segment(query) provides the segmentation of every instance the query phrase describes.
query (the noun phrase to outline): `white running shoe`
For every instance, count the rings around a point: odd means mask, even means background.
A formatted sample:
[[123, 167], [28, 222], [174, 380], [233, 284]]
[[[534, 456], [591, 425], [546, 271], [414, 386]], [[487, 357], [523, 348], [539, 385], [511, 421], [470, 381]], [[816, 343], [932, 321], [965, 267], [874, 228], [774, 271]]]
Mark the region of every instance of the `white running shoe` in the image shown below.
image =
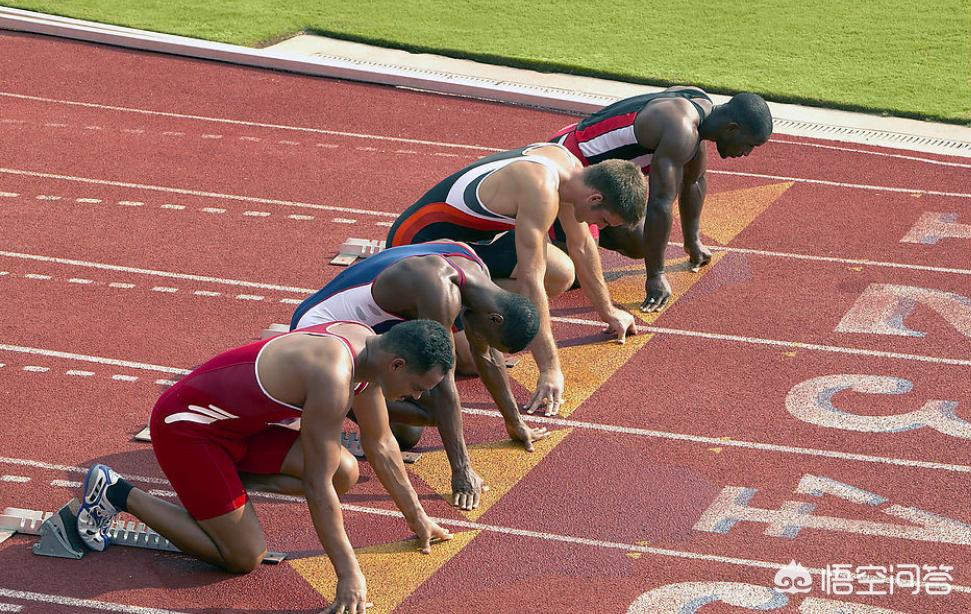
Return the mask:
[[78, 533], [85, 545], [92, 550], [99, 551], [105, 550], [110, 543], [108, 531], [118, 511], [107, 498], [106, 494], [108, 487], [118, 482], [122, 478], [108, 466], [101, 464], [95, 464], [89, 470], [83, 483], [84, 495], [77, 519]]

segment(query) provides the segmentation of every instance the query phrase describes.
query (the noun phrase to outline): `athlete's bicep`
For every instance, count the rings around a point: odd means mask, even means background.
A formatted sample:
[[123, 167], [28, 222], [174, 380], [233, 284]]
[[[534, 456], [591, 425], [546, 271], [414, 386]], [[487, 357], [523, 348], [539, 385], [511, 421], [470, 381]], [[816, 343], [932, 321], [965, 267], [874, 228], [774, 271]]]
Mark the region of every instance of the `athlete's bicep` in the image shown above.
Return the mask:
[[306, 387], [306, 397], [302, 412], [300, 438], [304, 456], [304, 479], [309, 483], [314, 483], [324, 479], [330, 479], [338, 467], [340, 460], [339, 436], [342, 424], [350, 405], [350, 374], [341, 374], [340, 369], [320, 368]]

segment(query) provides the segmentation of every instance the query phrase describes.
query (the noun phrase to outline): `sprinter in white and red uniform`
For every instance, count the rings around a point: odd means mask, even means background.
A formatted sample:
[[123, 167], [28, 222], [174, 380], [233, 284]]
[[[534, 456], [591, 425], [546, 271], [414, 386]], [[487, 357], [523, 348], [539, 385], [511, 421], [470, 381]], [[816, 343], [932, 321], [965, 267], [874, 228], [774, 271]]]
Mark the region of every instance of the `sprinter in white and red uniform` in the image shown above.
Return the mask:
[[[577, 277], [598, 316], [607, 324], [607, 330], [622, 342], [627, 334], [637, 333], [632, 314], [613, 305], [603, 276], [599, 253], [586, 225], [617, 226], [636, 223], [642, 218], [647, 185], [637, 166], [617, 159], [586, 167], [562, 145], [540, 143], [483, 157], [439, 182], [400, 215], [386, 236], [389, 247], [446, 239], [466, 242], [486, 264], [498, 285], [527, 296], [540, 312], [540, 328], [531, 349], [540, 371], [535, 390], [526, 408], [529, 413], [545, 405], [547, 415], [556, 415], [562, 402], [564, 381], [550, 324], [549, 299], [570, 288]], [[549, 242], [548, 233], [555, 220], [559, 220], [568, 236], [567, 254]]]
[[[350, 612], [364, 611], [366, 584], [343, 527], [338, 493], [347, 491], [357, 480], [357, 463], [339, 443], [342, 423], [352, 403], [361, 429], [362, 443], [376, 472], [428, 552], [431, 540], [450, 536], [427, 517], [406, 475], [398, 447], [389, 430], [385, 399], [416, 398], [439, 383], [453, 366], [453, 348], [449, 333], [440, 323], [416, 319], [379, 336], [367, 326], [353, 322], [329, 322], [228, 350], [200, 366], [170, 387], [157, 401], [150, 420], [153, 450], [184, 508], [135, 488], [105, 465], [94, 465], [85, 477], [83, 502], [78, 517], [78, 533], [89, 548], [102, 551], [109, 543], [107, 530], [118, 511], [128, 512], [171, 541], [184, 552], [233, 572], [248, 572], [257, 567], [267, 552], [263, 532], [244, 485], [258, 485], [260, 489], [306, 497], [316, 531], [338, 574], [336, 606]], [[300, 432], [281, 426], [300, 419]]]
[[[765, 143], [772, 132], [772, 117], [762, 97], [748, 93], [738, 94], [722, 105], [714, 105], [708, 95], [699, 88], [679, 86], [618, 101], [559, 131], [550, 140], [567, 148], [585, 165], [612, 159], [630, 160], [642, 168], [649, 181], [649, 198], [642, 226], [600, 229], [599, 245], [637, 259], [644, 258], [646, 273], [644, 311], [655, 311], [665, 307], [670, 297], [670, 287], [664, 275], [664, 254], [671, 228], [673, 200], [680, 194], [679, 207], [684, 244], [692, 268], [696, 270], [710, 261], [711, 255], [700, 240], [700, 218], [706, 192], [707, 153], [703, 141], [714, 141], [721, 158], [746, 156], [756, 147]], [[565, 236], [557, 232], [556, 241], [565, 241]]]
[[[298, 306], [291, 319], [291, 329], [300, 329], [330, 320], [353, 320], [363, 322], [381, 333], [415, 318], [434, 320], [455, 330], [454, 338], [460, 364], [464, 353], [467, 370], [479, 375], [501, 413], [507, 433], [531, 452], [534, 442], [549, 436], [545, 428], [530, 428], [522, 418], [510, 387], [503, 352], [515, 353], [525, 349], [538, 332], [539, 318], [536, 308], [525, 296], [499, 288], [491, 279], [488, 267], [468, 245], [450, 240], [388, 248], [346, 269]], [[439, 385], [421, 398], [387, 402], [392, 430], [403, 451], [418, 443], [424, 426], [434, 426], [438, 429], [452, 472], [452, 504], [467, 511], [478, 507], [485, 483], [472, 466], [463, 434], [461, 407], [453, 372], [449, 372]]]

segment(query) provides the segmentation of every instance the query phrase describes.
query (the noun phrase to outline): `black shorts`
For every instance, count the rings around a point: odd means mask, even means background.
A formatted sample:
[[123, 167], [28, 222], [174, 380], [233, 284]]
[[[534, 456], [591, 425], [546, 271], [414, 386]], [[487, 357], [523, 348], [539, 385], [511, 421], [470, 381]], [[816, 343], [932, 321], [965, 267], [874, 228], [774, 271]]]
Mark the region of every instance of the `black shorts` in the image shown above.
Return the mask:
[[480, 244], [470, 243], [469, 245], [486, 264], [493, 279], [500, 278], [511, 278], [518, 261], [517, 258], [514, 229], [506, 232], [490, 244]]

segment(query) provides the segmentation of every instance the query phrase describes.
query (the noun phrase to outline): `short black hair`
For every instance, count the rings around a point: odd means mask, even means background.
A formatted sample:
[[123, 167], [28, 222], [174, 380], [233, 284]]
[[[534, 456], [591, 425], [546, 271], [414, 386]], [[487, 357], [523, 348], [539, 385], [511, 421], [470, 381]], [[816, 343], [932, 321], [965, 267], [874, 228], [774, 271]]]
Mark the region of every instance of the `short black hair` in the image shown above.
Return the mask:
[[539, 315], [537, 309], [530, 299], [523, 295], [513, 292], [502, 290], [495, 296], [495, 304], [498, 312], [503, 318], [503, 323], [500, 338], [505, 350], [509, 352], [518, 352], [526, 348], [532, 341], [538, 332], [539, 328]]
[[634, 224], [644, 217], [648, 192], [647, 182], [640, 168], [630, 160], [609, 159], [602, 162], [586, 167], [583, 174], [585, 184], [601, 193], [604, 197], [600, 207], [620, 216], [626, 224]]
[[773, 122], [770, 110], [764, 99], [759, 95], [745, 92], [733, 96], [726, 105], [730, 117], [736, 122], [747, 132], [761, 141], [767, 141], [773, 130]]
[[418, 319], [397, 324], [380, 336], [382, 349], [405, 360], [409, 371], [423, 373], [428, 372], [438, 365], [445, 374], [454, 367], [454, 349], [450, 332], [438, 322], [425, 319]]

